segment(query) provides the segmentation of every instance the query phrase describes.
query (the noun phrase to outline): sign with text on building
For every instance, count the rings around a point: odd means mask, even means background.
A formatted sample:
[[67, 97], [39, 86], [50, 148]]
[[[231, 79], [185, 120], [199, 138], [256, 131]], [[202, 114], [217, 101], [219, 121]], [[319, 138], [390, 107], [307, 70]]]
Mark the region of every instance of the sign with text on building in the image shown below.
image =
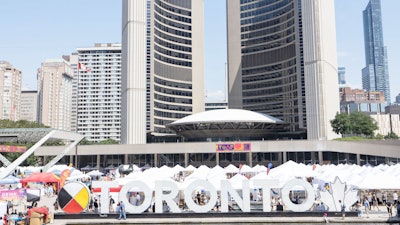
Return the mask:
[[216, 144], [216, 152], [250, 152], [251, 150], [251, 143], [220, 143]]
[[0, 152], [12, 152], [21, 153], [26, 152], [26, 146], [12, 146], [4, 145], [0, 145]]

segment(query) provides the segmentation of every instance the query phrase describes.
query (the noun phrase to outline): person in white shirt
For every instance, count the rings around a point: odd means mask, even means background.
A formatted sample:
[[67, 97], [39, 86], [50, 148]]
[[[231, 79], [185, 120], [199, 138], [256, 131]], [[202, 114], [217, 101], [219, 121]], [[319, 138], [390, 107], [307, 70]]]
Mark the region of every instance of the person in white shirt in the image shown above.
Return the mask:
[[398, 195], [396, 191], [393, 193], [393, 203], [396, 204], [398, 203]]
[[137, 192], [136, 195], [136, 206], [139, 206], [141, 203], [141, 197], [139, 192]]

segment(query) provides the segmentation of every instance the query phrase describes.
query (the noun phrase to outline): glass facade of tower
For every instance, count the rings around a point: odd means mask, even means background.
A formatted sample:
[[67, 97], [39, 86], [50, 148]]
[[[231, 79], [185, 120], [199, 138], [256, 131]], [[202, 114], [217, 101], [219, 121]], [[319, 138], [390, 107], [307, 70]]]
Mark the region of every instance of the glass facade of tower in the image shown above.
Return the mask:
[[247, 0], [240, 0], [240, 20], [242, 75], [242, 105], [243, 109], [264, 113], [280, 119], [288, 123], [290, 127], [290, 131], [296, 131], [300, 128], [306, 127], [305, 108], [300, 106], [305, 104], [305, 96], [303, 72], [302, 43], [301, 2], [292, 0], [265, 0], [261, 1]]
[[345, 78], [346, 68], [344, 67], [338, 67], [338, 83], [341, 84], [346, 84]]
[[364, 31], [365, 57], [366, 65], [362, 72], [362, 79], [363, 89], [370, 91], [380, 91], [384, 92], [386, 101], [390, 104], [390, 95], [389, 76], [388, 69], [387, 50], [383, 42], [382, 16], [381, 15], [381, 0], [370, 0], [366, 8], [363, 12]]
[[151, 10], [153, 26], [151, 30], [152, 35], [150, 40], [153, 50], [147, 53], [152, 55], [148, 59], [153, 62], [147, 64], [153, 66], [153, 70], [149, 72], [153, 75], [149, 76], [150, 81], [150, 93], [150, 101], [148, 118], [150, 119], [150, 129], [155, 135], [169, 133], [166, 129], [165, 125], [192, 114], [193, 110], [192, 105], [192, 5], [192, 1], [186, 0], [153, 0], [153, 10]]

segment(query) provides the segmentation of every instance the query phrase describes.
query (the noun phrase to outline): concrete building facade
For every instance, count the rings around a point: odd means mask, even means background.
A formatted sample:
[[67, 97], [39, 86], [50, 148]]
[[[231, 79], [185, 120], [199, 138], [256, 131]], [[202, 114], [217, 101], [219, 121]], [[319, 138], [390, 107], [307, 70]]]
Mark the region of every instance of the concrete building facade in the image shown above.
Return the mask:
[[[77, 49], [78, 62], [72, 62], [76, 66], [77, 106], [77, 132], [85, 137], [88, 141], [101, 141], [109, 139], [120, 141], [121, 131], [121, 44], [103, 43], [105, 44], [96, 44], [92, 47], [85, 47]], [[77, 60], [73, 56], [70, 60]]]
[[395, 133], [396, 135], [400, 137], [400, 119], [399, 114], [372, 114], [371, 117], [376, 121], [378, 126], [378, 130], [375, 131], [375, 135], [380, 134], [384, 136], [385, 136], [391, 133]]
[[20, 120], [25, 120], [35, 122], [39, 121], [38, 120], [38, 92], [35, 90], [22, 90], [21, 95], [21, 101], [20, 116]]
[[273, 1], [227, 0], [228, 42], [228, 76], [229, 108], [239, 108], [264, 113], [280, 119], [289, 124], [287, 129], [292, 132], [297, 133], [300, 138], [306, 138], [314, 140], [332, 139], [338, 136], [333, 132], [329, 122], [339, 110], [338, 78], [336, 47], [334, 5], [333, 0], [283, 0]]
[[366, 66], [362, 70], [362, 82], [363, 88], [367, 91], [380, 91], [384, 92], [387, 103], [391, 103], [390, 91], [389, 72], [388, 68], [387, 49], [384, 45], [383, 36], [383, 31], [381, 9], [381, 0], [370, 0], [367, 6], [363, 12], [364, 32], [365, 58]]
[[146, 135], [156, 138], [170, 135], [172, 132], [166, 129], [165, 125], [171, 123], [176, 120], [198, 112], [204, 111], [204, 46], [203, 42], [204, 30], [203, 0], [123, 0], [123, 53], [125, 61], [123, 62], [122, 111], [122, 143], [131, 144], [141, 144], [146, 142]]
[[20, 108], [21, 96], [22, 76], [22, 72], [13, 67], [9, 62], [5, 61], [0, 61], [0, 119], [6, 119], [16, 121], [20, 119]]
[[49, 59], [42, 63], [37, 75], [38, 81], [37, 85], [38, 95], [38, 122], [53, 128], [67, 131], [71, 131], [71, 118], [72, 96], [72, 88], [73, 72], [68, 62], [63, 59]]
[[384, 93], [380, 91], [369, 91], [369, 92], [359, 89], [352, 89], [349, 87], [341, 87], [340, 90], [340, 102], [341, 112], [348, 114], [354, 112], [362, 112], [370, 114], [385, 113], [385, 109], [386, 103]]

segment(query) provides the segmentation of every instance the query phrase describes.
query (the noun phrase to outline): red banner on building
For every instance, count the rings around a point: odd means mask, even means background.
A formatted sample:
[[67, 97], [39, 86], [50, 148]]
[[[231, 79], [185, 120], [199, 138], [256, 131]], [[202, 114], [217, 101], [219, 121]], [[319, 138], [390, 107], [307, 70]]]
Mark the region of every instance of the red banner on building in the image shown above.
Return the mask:
[[4, 145], [0, 145], [0, 152], [15, 152], [19, 153], [26, 152], [26, 146], [12, 146]]
[[224, 143], [222, 144], [216, 144], [216, 151], [219, 152], [247, 152], [251, 151], [251, 143]]

